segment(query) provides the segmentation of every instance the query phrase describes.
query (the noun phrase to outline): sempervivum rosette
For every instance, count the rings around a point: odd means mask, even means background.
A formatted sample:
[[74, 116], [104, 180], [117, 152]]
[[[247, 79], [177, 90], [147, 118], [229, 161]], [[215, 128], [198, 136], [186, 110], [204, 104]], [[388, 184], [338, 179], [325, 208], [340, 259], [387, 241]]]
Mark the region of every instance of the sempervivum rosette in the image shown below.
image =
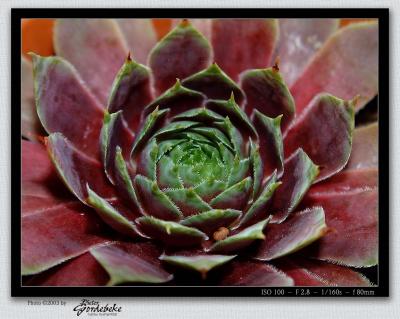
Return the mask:
[[[46, 150], [38, 143], [23, 141], [22, 273], [29, 285], [84, 285], [162, 283], [186, 284], [184, 274], [190, 274], [190, 282], [215, 285], [370, 285], [369, 281], [353, 268], [374, 266], [377, 262], [377, 189], [376, 150], [368, 146], [376, 142], [376, 123], [355, 130], [355, 113], [377, 93], [377, 23], [359, 23], [335, 32], [337, 21], [263, 20], [205, 20], [193, 22], [203, 31], [205, 37], [184, 19], [154, 47], [153, 34], [148, 20], [60, 20], [55, 27], [55, 49], [59, 56], [43, 57], [33, 54], [34, 91], [38, 118], [49, 135], [45, 139]], [[308, 39], [298, 53], [292, 42], [293, 31], [300, 39]], [[127, 56], [128, 44], [141, 62], [146, 61], [149, 50], [148, 67]], [[268, 69], [273, 55], [282, 57], [281, 70], [277, 63]], [[138, 44], [130, 38], [130, 33], [144, 41]], [[141, 34], [136, 28], [147, 27], [148, 34]], [[292, 85], [290, 91], [283, 77]], [[278, 27], [282, 36], [278, 42]], [[322, 27], [315, 33], [317, 23]]]

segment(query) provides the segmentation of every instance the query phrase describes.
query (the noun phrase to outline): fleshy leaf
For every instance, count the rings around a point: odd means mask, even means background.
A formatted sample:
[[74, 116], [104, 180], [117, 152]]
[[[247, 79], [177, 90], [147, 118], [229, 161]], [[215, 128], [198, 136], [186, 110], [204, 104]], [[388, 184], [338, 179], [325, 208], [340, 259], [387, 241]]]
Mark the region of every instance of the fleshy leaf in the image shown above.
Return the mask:
[[203, 212], [208, 211], [212, 209], [212, 207], [204, 201], [202, 199], [191, 187], [187, 189], [175, 189], [165, 190], [165, 194], [176, 204], [181, 212], [182, 212], [183, 216], [189, 216], [197, 214]]
[[109, 19], [62, 19], [56, 21], [54, 29], [54, 44], [57, 55], [63, 57], [73, 64], [77, 69], [79, 73], [105, 108], [107, 101], [108, 95], [115, 76], [116, 75], [129, 51], [122, 34], [115, 20]]
[[226, 209], [231, 208], [240, 210], [246, 205], [249, 194], [252, 184], [252, 177], [246, 177], [246, 178], [230, 187], [215, 197], [210, 201], [210, 205], [215, 208]]
[[365, 168], [363, 169], [357, 169], [345, 170], [320, 183], [314, 185], [308, 190], [307, 196], [311, 194], [341, 193], [350, 192], [355, 189], [369, 189], [378, 187], [378, 168]]
[[134, 180], [134, 185], [138, 199], [146, 214], [160, 218], [166, 220], [179, 220], [182, 216], [182, 214], [178, 208], [165, 193], [160, 190], [156, 182], [149, 179], [141, 175], [137, 175]]
[[155, 246], [149, 243], [113, 243], [115, 244], [101, 246], [90, 250], [90, 252], [108, 273], [110, 277], [108, 285], [115, 285], [132, 282], [133, 283], [162, 283], [170, 281], [173, 277], [172, 275], [163, 270], [156, 256], [155, 256], [158, 251]]
[[139, 226], [139, 230], [149, 237], [159, 240], [165, 244], [171, 246], [176, 246], [180, 247], [189, 246], [193, 246], [201, 244], [203, 241], [208, 239], [207, 235], [200, 231], [195, 228], [185, 226], [175, 222], [161, 220], [150, 216], [145, 216], [137, 219], [136, 221]]
[[266, 183], [263, 190], [259, 196], [251, 205], [247, 210], [244, 215], [240, 222], [239, 227], [243, 227], [265, 219], [269, 216], [270, 212], [268, 210], [268, 206], [273, 195], [275, 191], [281, 184], [281, 182], [276, 182], [276, 172], [269, 179]]
[[84, 206], [78, 202], [68, 204], [55, 206], [41, 209], [34, 212], [25, 212], [22, 218], [22, 228], [21, 232], [22, 248], [22, 275], [26, 275], [35, 274], [57, 265], [67, 260], [80, 255], [87, 251], [92, 247], [99, 244], [107, 242], [109, 239], [105, 236], [104, 224]]
[[231, 209], [222, 210], [218, 209], [214, 209], [216, 210], [211, 210], [191, 216], [179, 222], [183, 225], [196, 228], [200, 230], [208, 235], [212, 235], [217, 229], [223, 226], [228, 227], [236, 220], [240, 217], [241, 213], [240, 211]]
[[309, 63], [307, 68], [290, 89], [295, 99], [297, 113], [300, 114], [314, 96], [322, 92], [326, 92], [347, 100], [352, 99], [355, 95], [360, 95], [359, 102], [356, 107], [358, 110], [377, 94], [378, 88], [378, 22], [370, 22], [366, 23], [355, 23], [340, 29], [324, 44]]
[[36, 112], [35, 102], [34, 95], [34, 91], [33, 76], [32, 78], [33, 71], [31, 62], [27, 60], [24, 56], [21, 56], [21, 132], [24, 137], [30, 140], [37, 140], [39, 136], [44, 135], [44, 132], [41, 124]]
[[239, 73], [247, 69], [262, 68], [270, 64], [271, 57], [275, 48], [278, 34], [278, 24], [276, 20], [272, 19], [255, 19], [251, 20], [239, 19], [214, 19], [212, 22], [212, 43], [214, 51], [214, 59], [221, 67], [233, 80], [237, 80]]
[[[210, 41], [211, 41], [211, 25], [212, 19], [189, 19], [190, 22], [193, 26], [195, 28], [207, 39]], [[173, 19], [172, 21], [172, 25], [175, 26], [179, 24], [182, 20], [180, 19]]]
[[273, 221], [279, 223], [286, 219], [294, 210], [300, 202], [318, 175], [319, 169], [311, 160], [302, 149], [298, 149], [298, 151], [291, 156], [285, 163], [284, 168], [284, 174], [281, 181], [282, 185], [277, 190], [274, 195], [271, 209], [274, 214]]
[[254, 116], [254, 121], [256, 129], [258, 133], [259, 139], [259, 149], [261, 160], [263, 166], [264, 176], [270, 176], [276, 169], [279, 177], [283, 172], [283, 162], [284, 160], [282, 135], [280, 127], [282, 116], [279, 116], [275, 118], [270, 118], [259, 112], [255, 109]]
[[265, 239], [265, 234], [264, 236], [263, 231], [270, 219], [269, 217], [268, 219], [264, 220], [242, 230], [236, 234], [228, 237], [226, 239], [218, 241], [208, 249], [209, 252], [214, 253], [227, 253], [245, 248], [251, 244], [256, 240]]
[[276, 287], [293, 286], [294, 284], [292, 279], [284, 273], [271, 265], [262, 262], [246, 261], [234, 261], [228, 265], [223, 274], [221, 280], [218, 284], [224, 286], [245, 286]]
[[143, 64], [147, 63], [147, 59], [150, 51], [157, 42], [157, 36], [153, 26], [151, 19], [116, 19], [117, 22], [123, 34], [128, 46], [134, 57], [139, 63]]
[[104, 169], [110, 181], [114, 183], [116, 147], [120, 147], [123, 152], [124, 158], [129, 164], [130, 152], [134, 137], [133, 133], [129, 130], [121, 112], [110, 114], [106, 112], [104, 116], [103, 125], [100, 136], [100, 141], [101, 155]]
[[257, 133], [255, 129], [250, 120], [244, 111], [238, 105], [235, 100], [235, 97], [232, 93], [230, 97], [227, 101], [219, 100], [208, 100], [206, 104], [207, 108], [225, 117], [229, 117], [233, 124], [240, 129], [241, 128], [246, 128], [247, 131], [254, 136], [257, 136]]
[[285, 156], [289, 156], [300, 147], [304, 150], [314, 163], [320, 167], [320, 173], [316, 181], [320, 181], [333, 175], [342, 169], [346, 164], [350, 156], [354, 126], [354, 101], [344, 101], [327, 94], [323, 94], [316, 97], [288, 131], [284, 141], [284, 146]]
[[279, 19], [279, 42], [275, 53], [275, 57], [279, 57], [280, 62], [279, 69], [285, 80], [290, 86], [298, 77], [302, 72], [316, 51], [322, 46], [325, 41], [332, 33], [336, 31], [339, 26], [339, 19], [303, 19], [299, 18], [295, 19], [292, 18], [288, 19]]
[[89, 186], [87, 186], [87, 190], [88, 196], [87, 200], [88, 204], [95, 208], [98, 214], [103, 221], [109, 225], [114, 229], [119, 232], [123, 234], [134, 238], [138, 236], [137, 230], [133, 222], [130, 221], [124, 216], [114, 207], [111, 204], [91, 190]]
[[148, 114], [153, 111], [156, 107], [163, 109], [169, 108], [171, 112], [170, 115], [173, 116], [189, 110], [203, 106], [206, 97], [199, 92], [183, 87], [178, 79], [176, 79], [175, 85], [170, 88], [152, 102], [145, 107], [144, 114]]
[[238, 104], [241, 105], [244, 99], [244, 94], [237, 84], [224, 73], [215, 62], [210, 67], [195, 74], [187, 78], [182, 81], [182, 85], [188, 88], [202, 93], [207, 96], [208, 99], [224, 100], [228, 100], [233, 93]]
[[272, 118], [282, 115], [281, 125], [282, 129], [284, 132], [293, 119], [295, 114], [295, 106], [293, 98], [279, 71], [274, 68], [265, 69], [249, 70], [241, 75], [241, 86], [246, 95], [246, 104], [245, 109], [247, 114], [251, 115], [254, 110], [257, 110], [266, 116]]
[[49, 134], [56, 132], [62, 133], [66, 137], [78, 148], [89, 155], [97, 158], [99, 150], [98, 142], [100, 130], [102, 125], [103, 113], [102, 106], [86, 87], [73, 67], [66, 61], [58, 57], [51, 56], [45, 58], [32, 54], [34, 74], [34, 83], [37, 112], [43, 126]]
[[88, 252], [77, 257], [67, 261], [46, 271], [36, 275], [26, 281], [23, 285], [32, 286], [63, 286], [68, 287], [91, 286], [105, 286], [109, 278], [107, 273], [90, 253]]
[[295, 252], [307, 246], [321, 237], [326, 233], [327, 229], [325, 222], [324, 210], [320, 207], [316, 207], [295, 213], [282, 224], [271, 224], [265, 231], [265, 239], [258, 248], [255, 258], [261, 260], [272, 260]]
[[211, 49], [210, 45], [204, 36], [199, 33], [187, 20], [184, 20], [161, 40], [153, 49], [150, 54], [149, 60], [149, 64], [152, 70], [154, 76], [156, 89], [159, 94], [172, 86], [177, 78], [183, 79], [205, 68], [209, 65], [211, 56]]
[[58, 173], [67, 187], [78, 199], [84, 203], [86, 203], [87, 194], [86, 185], [87, 184], [97, 193], [106, 198], [110, 197], [115, 193], [109, 184], [103, 170], [101, 163], [93, 159], [88, 157], [74, 148], [62, 134], [58, 133], [52, 133], [47, 140], [47, 148], [51, 159]]
[[378, 157], [379, 153], [378, 144], [378, 123], [374, 123], [365, 126], [356, 128], [354, 131], [353, 139], [352, 150], [346, 169], [356, 169], [372, 167], [378, 167]]
[[55, 172], [52, 164], [49, 158], [45, 148], [42, 144], [21, 140], [21, 178], [22, 182], [26, 181], [33, 182], [43, 183], [45, 180], [50, 179]]
[[276, 262], [278, 268], [285, 272], [289, 276], [293, 279], [296, 286], [364, 286], [371, 286], [371, 283], [363, 275], [352, 270], [350, 268], [319, 261], [296, 258], [286, 258]]
[[[148, 68], [132, 60], [128, 57], [118, 73], [112, 85], [107, 107], [109, 112], [112, 113], [122, 110], [124, 118], [132, 131], [136, 131], [140, 122], [143, 109], [152, 99], [150, 80], [150, 72]], [[140, 19], [131, 19], [135, 21]]]
[[159, 259], [171, 265], [190, 269], [199, 272], [202, 276], [204, 280], [208, 272], [212, 269], [228, 262], [237, 256], [213, 255], [201, 255], [189, 256], [171, 255], [167, 255], [163, 254]]
[[378, 261], [378, 194], [377, 189], [371, 189], [365, 188], [339, 193], [321, 193], [307, 194], [303, 205], [306, 207], [319, 205], [324, 208], [326, 219], [326, 223], [331, 231], [322, 238], [316, 243], [309, 247], [307, 254], [320, 259], [329, 261], [343, 265], [358, 267], [366, 267], [376, 265]]

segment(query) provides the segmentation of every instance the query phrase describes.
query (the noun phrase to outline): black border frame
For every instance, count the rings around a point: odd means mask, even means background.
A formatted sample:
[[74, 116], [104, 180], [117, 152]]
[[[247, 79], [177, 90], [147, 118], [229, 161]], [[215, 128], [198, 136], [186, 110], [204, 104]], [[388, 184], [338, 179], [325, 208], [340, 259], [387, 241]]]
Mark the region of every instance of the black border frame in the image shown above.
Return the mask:
[[[331, 296], [335, 288], [297, 287], [220, 287], [160, 286], [152, 287], [148, 286], [132, 287], [127, 286], [107, 287], [38, 287], [22, 286], [21, 279], [21, 213], [20, 209], [21, 199], [21, 138], [20, 134], [21, 124], [20, 98], [21, 92], [20, 56], [21, 48], [21, 19], [26, 18], [184, 18], [263, 18], [267, 17], [276, 18], [375, 18], [379, 19], [379, 94], [378, 98], [379, 118], [379, 265], [378, 270], [379, 286], [367, 288], [368, 291], [374, 291], [374, 295], [363, 295], [370, 297], [389, 297], [389, 8], [365, 8], [327, 9], [305, 8], [287, 9], [245, 8], [229, 9], [214, 8], [190, 9], [93, 9], [89, 8], [75, 9], [60, 9], [36, 8], [34, 9], [11, 9], [11, 174], [11, 297], [52, 297], [57, 296], [72, 297], [83, 296], [92, 297], [97, 296], [114, 297], [133, 296], [137, 297], [158, 296], [206, 296], [266, 296], [262, 289], [271, 291], [270, 297], [283, 296], [276, 293], [278, 289], [285, 289], [284, 297], [297, 296], [304, 297], [307, 289], [311, 292], [309, 297]], [[355, 287], [339, 288], [342, 297], [354, 296]]]

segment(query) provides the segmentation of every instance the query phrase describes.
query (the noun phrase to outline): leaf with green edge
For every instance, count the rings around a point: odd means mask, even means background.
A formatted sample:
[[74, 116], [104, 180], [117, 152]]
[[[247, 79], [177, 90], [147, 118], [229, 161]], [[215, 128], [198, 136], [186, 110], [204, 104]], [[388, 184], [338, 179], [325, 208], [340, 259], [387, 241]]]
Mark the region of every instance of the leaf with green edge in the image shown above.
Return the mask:
[[241, 181], [233, 185], [215, 197], [210, 201], [210, 205], [214, 208], [224, 209], [228, 209], [228, 208], [241, 210], [247, 203], [251, 189], [252, 183], [252, 177], [246, 177]]
[[136, 131], [140, 122], [142, 113], [146, 105], [147, 105], [152, 101], [153, 97], [151, 90], [150, 75], [150, 70], [145, 66], [135, 62], [128, 56], [115, 78], [111, 88], [110, 94], [107, 105], [108, 112], [113, 113], [122, 110], [124, 118], [132, 131]]
[[203, 242], [208, 239], [207, 235], [196, 228], [185, 226], [175, 222], [167, 221], [158, 219], [151, 216], [145, 216], [137, 219], [136, 222], [138, 224], [139, 230], [148, 236], [152, 238], [160, 241], [169, 246], [183, 247], [200, 245]]
[[222, 122], [225, 119], [217, 113], [213, 111], [209, 110], [204, 107], [200, 108], [191, 109], [189, 110], [179, 114], [172, 118], [172, 121], [178, 121], [183, 120], [196, 121], [204, 123]]
[[185, 217], [198, 214], [202, 212], [211, 210], [213, 208], [209, 204], [202, 200], [202, 199], [191, 187], [186, 189], [169, 189], [165, 190], [165, 194], [171, 199], [180, 210]]
[[196, 228], [200, 230], [208, 235], [212, 235], [218, 228], [223, 227], [228, 227], [234, 222], [242, 215], [241, 211], [230, 209], [224, 209], [226, 210], [218, 209], [215, 209], [207, 211], [191, 216], [187, 217], [180, 222], [182, 225]]
[[173, 276], [165, 271], [161, 266], [156, 254], [158, 253], [158, 249], [153, 245], [149, 243], [116, 243], [99, 247], [98, 247], [89, 251], [108, 273], [110, 277], [110, 279], [107, 285], [116, 285], [126, 283], [149, 283], [158, 284], [167, 282], [172, 280]]
[[282, 116], [279, 116], [275, 118], [270, 118], [256, 110], [253, 112], [253, 120], [259, 136], [259, 149], [262, 165], [263, 163], [263, 172], [264, 176], [270, 176], [276, 169], [279, 177], [283, 172], [284, 166], [283, 164], [284, 158], [282, 133], [280, 127]]
[[231, 256], [219, 255], [200, 255], [190, 256], [170, 255], [166, 255], [164, 254], [159, 257], [159, 259], [171, 265], [188, 269], [196, 271], [200, 273], [203, 279], [206, 279], [207, 273], [214, 268], [222, 265], [229, 262], [237, 256], [235, 255]]
[[178, 220], [182, 218], [182, 214], [179, 209], [171, 200], [165, 193], [160, 190], [156, 182], [149, 179], [141, 175], [136, 175], [134, 179], [134, 187], [139, 201], [142, 207], [147, 215], [151, 215], [165, 220]]
[[270, 217], [265, 220], [259, 222], [242, 230], [234, 235], [228, 237], [213, 244], [207, 251], [213, 253], [229, 253], [235, 251], [240, 250], [248, 246], [257, 240], [264, 240], [265, 238], [263, 231], [266, 226], [270, 220]]
[[155, 81], [155, 88], [159, 94], [169, 88], [174, 83], [176, 78], [185, 78], [207, 67], [210, 62], [212, 54], [211, 47], [206, 38], [195, 29], [187, 20], [184, 20], [162, 39], [152, 50], [149, 57], [149, 64], [153, 73]]
[[301, 115], [297, 118], [295, 123], [289, 129], [284, 139], [284, 148], [285, 156], [289, 156], [299, 148], [302, 148], [308, 155], [314, 163], [320, 167], [320, 172], [315, 182], [325, 179], [333, 175], [342, 169], [347, 163], [351, 153], [352, 141], [354, 126], [354, 106], [357, 100], [345, 101], [328, 94], [320, 94], [313, 99]]
[[236, 83], [231, 79], [228, 76], [215, 62], [207, 68], [187, 78], [182, 81], [182, 85], [190, 89], [203, 93], [208, 99], [221, 100], [228, 100], [233, 93], [236, 98], [237, 103], [241, 105], [244, 99], [244, 93]]
[[255, 109], [270, 118], [275, 118], [282, 115], [281, 127], [284, 132], [294, 118], [295, 114], [295, 105], [294, 100], [279, 71], [275, 68], [269, 68], [267, 69], [259, 69], [247, 71], [241, 75], [240, 84], [246, 95], [246, 101], [245, 110], [247, 114], [251, 115]]
[[318, 175], [319, 169], [302, 149], [298, 149], [292, 156], [285, 161], [284, 170], [284, 174], [281, 180], [282, 184], [274, 194], [273, 201], [271, 207], [271, 211], [274, 215], [272, 221], [274, 223], [280, 223], [286, 219], [295, 209], [301, 201]]
[[143, 149], [138, 156], [136, 166], [136, 173], [147, 177], [152, 180], [156, 180], [156, 168], [157, 160], [159, 152], [159, 146], [155, 138], [152, 138]]
[[258, 248], [254, 258], [260, 260], [269, 260], [276, 259], [295, 252], [309, 245], [325, 235], [328, 230], [325, 221], [324, 209], [320, 207], [314, 207], [293, 214], [284, 222], [280, 224], [270, 224], [268, 228], [265, 231], [265, 239]]
[[35, 98], [37, 111], [40, 120], [43, 126], [48, 133], [61, 133], [66, 137], [78, 148], [90, 156], [97, 158], [99, 155], [99, 150], [98, 141], [103, 119], [103, 107], [85, 85], [77, 72], [71, 64], [59, 57], [52, 56], [48, 57], [41, 57], [32, 53], [34, 77]]
[[88, 185], [87, 186], [88, 197], [86, 201], [94, 208], [102, 220], [115, 230], [127, 236], [135, 238], [139, 236], [135, 224], [120, 213], [119, 211], [103, 198], [90, 189]]

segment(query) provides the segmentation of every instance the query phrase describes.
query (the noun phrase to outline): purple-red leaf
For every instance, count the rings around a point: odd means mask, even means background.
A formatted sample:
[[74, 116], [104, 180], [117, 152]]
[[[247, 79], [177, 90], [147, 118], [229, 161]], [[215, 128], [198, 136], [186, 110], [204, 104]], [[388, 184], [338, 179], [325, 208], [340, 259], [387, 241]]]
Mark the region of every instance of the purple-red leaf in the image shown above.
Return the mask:
[[114, 285], [131, 282], [136, 283], [163, 283], [171, 280], [173, 276], [163, 270], [158, 259], [160, 252], [157, 247], [149, 243], [140, 243], [118, 242], [108, 245], [104, 245], [90, 250], [90, 252], [109, 274], [110, 278], [108, 285]]
[[318, 168], [310, 159], [302, 149], [298, 149], [298, 151], [291, 156], [285, 163], [284, 168], [284, 174], [282, 180], [281, 179], [282, 184], [275, 192], [273, 199], [271, 211], [274, 213], [273, 222], [279, 223], [286, 219], [294, 210], [300, 202], [316, 178], [319, 172]]
[[187, 20], [183, 20], [180, 24], [164, 37], [153, 49], [150, 54], [149, 63], [153, 73], [155, 82], [155, 87], [158, 94], [163, 92], [174, 84], [177, 78], [183, 79], [205, 68], [210, 64], [211, 52], [210, 45], [204, 36], [199, 33]]
[[297, 113], [300, 114], [314, 96], [323, 91], [347, 100], [352, 99], [355, 95], [360, 95], [360, 99], [357, 105], [357, 111], [361, 108], [378, 93], [378, 22], [369, 22], [365, 23], [355, 23], [339, 30], [325, 43], [309, 63], [307, 68], [290, 89], [295, 99]]
[[376, 265], [378, 261], [378, 194], [377, 189], [372, 189], [365, 188], [339, 193], [318, 193], [308, 194], [302, 205], [305, 207], [314, 206], [323, 206], [325, 213], [326, 223], [330, 230], [327, 234], [316, 243], [310, 247], [307, 253], [317, 258], [334, 262], [340, 264], [357, 267], [364, 267]]
[[151, 92], [150, 77], [150, 72], [147, 67], [132, 61], [129, 56], [119, 71], [113, 83], [108, 101], [108, 112], [113, 113], [122, 110], [124, 118], [132, 131], [136, 131], [140, 122], [142, 112], [145, 106], [152, 101], [153, 97]]
[[147, 63], [148, 54], [153, 47], [157, 42], [157, 35], [152, 24], [151, 19], [140, 19], [118, 19], [116, 20], [123, 34], [129, 48], [134, 57], [139, 63], [143, 64]]
[[72, 258], [82, 254], [94, 246], [108, 241], [110, 239], [105, 236], [104, 224], [88, 209], [79, 202], [74, 202], [42, 208], [32, 211], [25, 211], [22, 220], [22, 275], [35, 274], [50, 268]]
[[352, 138], [354, 127], [354, 101], [344, 101], [327, 94], [317, 95], [304, 112], [289, 129], [284, 139], [284, 147], [285, 157], [289, 156], [300, 147], [304, 150], [315, 164], [319, 166], [320, 172], [316, 181], [320, 181], [333, 175], [342, 169], [346, 164], [350, 156], [352, 143]]
[[293, 279], [296, 286], [371, 286], [371, 283], [361, 274], [354, 271], [349, 268], [320, 261], [295, 258], [287, 258], [276, 262], [278, 268], [285, 272], [289, 276]]
[[295, 19], [291, 18], [289, 19], [279, 19], [279, 39], [277, 48], [274, 55], [275, 57], [279, 57], [280, 63], [279, 69], [288, 85], [290, 85], [294, 82], [304, 69], [316, 51], [323, 45], [325, 41], [339, 26], [339, 19]]
[[101, 103], [103, 107], [106, 107], [107, 100], [113, 80], [129, 51], [122, 34], [115, 20], [109, 19], [62, 19], [55, 22], [54, 31], [54, 44], [57, 55], [63, 57], [73, 64], [77, 69], [79, 73]]
[[72, 286], [105, 286], [109, 279], [109, 277], [107, 273], [90, 253], [87, 252], [58, 266], [52, 268], [29, 279], [25, 284], [29, 286]]
[[241, 75], [241, 86], [246, 95], [246, 102], [245, 109], [247, 114], [251, 115], [255, 109], [257, 110], [266, 116], [272, 118], [282, 115], [282, 120], [281, 127], [283, 132], [293, 120], [295, 112], [295, 106], [293, 98], [282, 78], [279, 72], [276, 68], [269, 68], [267, 69], [260, 69], [247, 71]]
[[45, 135], [41, 124], [36, 112], [35, 102], [34, 95], [33, 72], [32, 66], [31, 62], [27, 60], [24, 56], [21, 56], [21, 132], [24, 137], [30, 140], [37, 140], [40, 135]]
[[237, 80], [240, 73], [248, 69], [263, 68], [269, 65], [275, 48], [278, 34], [278, 24], [276, 20], [272, 19], [255, 19], [251, 20], [239, 19], [214, 19], [212, 22], [212, 43], [214, 51], [214, 59], [218, 64], [233, 80]]
[[113, 196], [114, 191], [107, 179], [103, 170], [102, 164], [94, 159], [87, 156], [72, 146], [62, 134], [58, 133], [52, 133], [47, 140], [47, 148], [54, 165], [58, 173], [67, 187], [78, 199], [84, 203], [86, 203], [87, 193], [86, 185], [88, 185], [97, 193], [106, 198]]
[[257, 252], [254, 258], [261, 260], [272, 260], [295, 252], [301, 249], [322, 237], [326, 233], [327, 229], [325, 222], [324, 211], [321, 207], [316, 207], [292, 214], [285, 222], [278, 224], [270, 224], [264, 231], [265, 235], [265, 239], [257, 249]]
[[84, 84], [75, 70], [70, 63], [58, 57], [49, 57], [45, 58], [32, 54], [34, 70], [35, 94], [37, 111], [42, 124], [48, 133], [53, 133], [57, 132], [61, 133], [71, 141], [78, 148], [89, 155], [97, 158], [99, 151], [98, 141], [103, 117], [103, 111], [101, 105]]
[[378, 158], [379, 154], [378, 143], [378, 123], [374, 123], [365, 126], [356, 128], [354, 132], [353, 139], [352, 151], [346, 169], [355, 169], [373, 167], [378, 167]]
[[225, 269], [221, 279], [218, 284], [222, 286], [260, 286], [264, 287], [269, 286], [275, 287], [292, 286], [294, 285], [293, 280], [281, 271], [271, 265], [261, 262], [239, 261], [234, 261]]

